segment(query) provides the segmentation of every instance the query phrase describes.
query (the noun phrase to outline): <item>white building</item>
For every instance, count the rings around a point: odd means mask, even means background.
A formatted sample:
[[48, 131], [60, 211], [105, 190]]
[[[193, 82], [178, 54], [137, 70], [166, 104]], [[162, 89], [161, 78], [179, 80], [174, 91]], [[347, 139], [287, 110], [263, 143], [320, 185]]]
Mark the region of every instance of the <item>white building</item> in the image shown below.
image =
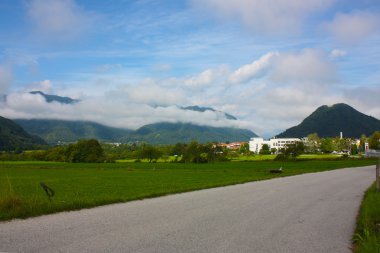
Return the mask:
[[263, 145], [266, 144], [268, 145], [270, 150], [274, 147], [277, 151], [283, 148], [288, 144], [293, 144], [302, 140], [298, 138], [273, 138], [269, 140], [264, 140], [263, 138], [259, 137], [255, 137], [250, 139], [249, 143], [249, 147], [250, 151], [255, 153], [259, 153], [262, 148]]

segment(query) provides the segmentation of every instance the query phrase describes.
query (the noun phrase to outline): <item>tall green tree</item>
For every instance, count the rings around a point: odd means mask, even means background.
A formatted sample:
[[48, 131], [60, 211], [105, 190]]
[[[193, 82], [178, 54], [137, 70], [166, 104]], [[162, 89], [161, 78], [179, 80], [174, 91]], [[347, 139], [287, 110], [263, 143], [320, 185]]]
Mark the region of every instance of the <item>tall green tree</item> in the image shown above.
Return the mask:
[[249, 145], [249, 143], [243, 143], [240, 147], [239, 151], [241, 154], [245, 154], [246, 155], [250, 154]]
[[202, 161], [201, 156], [202, 151], [201, 147], [202, 145], [195, 141], [192, 141], [186, 148], [182, 157], [182, 160], [185, 162], [191, 162], [198, 163]]
[[321, 145], [321, 151], [324, 153], [330, 153], [334, 151], [335, 147], [332, 139], [330, 138], [324, 138], [323, 140], [322, 138]]
[[365, 150], [365, 144], [368, 140], [367, 136], [364, 134], [362, 134], [360, 140], [359, 152], [364, 152]]
[[358, 154], [358, 148], [356, 144], [351, 144], [350, 149], [350, 151], [351, 155], [355, 155]]
[[267, 144], [263, 144], [261, 150], [260, 149], [259, 154], [264, 154], [262, 155], [270, 154], [271, 152], [269, 148], [269, 145]]
[[295, 158], [305, 152], [305, 146], [303, 142], [295, 142], [297, 143], [287, 144], [285, 150], [285, 155], [291, 156]]
[[368, 141], [370, 150], [371, 149], [380, 149], [380, 133], [379, 131], [375, 131], [369, 138]]
[[67, 160], [70, 162], [92, 162], [96, 163], [99, 162], [103, 162], [105, 161], [105, 157], [104, 152], [100, 144], [97, 140], [93, 139], [89, 139], [91, 140], [80, 140], [75, 144], [70, 144], [66, 150]]
[[158, 148], [151, 145], [143, 145], [143, 146], [140, 151], [140, 158], [144, 159], [148, 159], [150, 163], [154, 160], [159, 159], [162, 155], [162, 153]]
[[312, 133], [307, 136], [307, 140], [305, 148], [305, 152], [306, 151], [310, 153], [317, 153], [320, 148], [321, 144], [321, 140], [318, 135], [317, 133]]

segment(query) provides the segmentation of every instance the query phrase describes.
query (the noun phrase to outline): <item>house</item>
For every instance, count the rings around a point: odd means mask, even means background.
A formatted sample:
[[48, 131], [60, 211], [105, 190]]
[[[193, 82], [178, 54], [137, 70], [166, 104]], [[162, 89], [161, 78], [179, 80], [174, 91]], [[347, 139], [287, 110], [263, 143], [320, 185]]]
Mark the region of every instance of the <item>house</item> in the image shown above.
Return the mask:
[[233, 142], [231, 143], [220, 143], [219, 146], [232, 150], [236, 150], [241, 149], [239, 148], [247, 142]]
[[276, 151], [278, 151], [285, 147], [285, 146], [289, 144], [293, 144], [302, 140], [298, 138], [272, 138], [268, 140], [264, 140], [263, 138], [259, 137], [255, 137], [250, 139], [249, 143], [249, 147], [250, 151], [255, 153], [259, 153], [262, 148], [263, 145], [266, 144], [269, 146], [269, 149], [276, 149]]

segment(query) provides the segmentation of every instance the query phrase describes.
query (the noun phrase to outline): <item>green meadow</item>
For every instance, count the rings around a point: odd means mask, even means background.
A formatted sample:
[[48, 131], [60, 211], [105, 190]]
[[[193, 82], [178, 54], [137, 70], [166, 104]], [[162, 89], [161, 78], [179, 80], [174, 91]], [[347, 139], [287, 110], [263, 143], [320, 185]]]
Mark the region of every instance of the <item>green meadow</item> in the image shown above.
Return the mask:
[[[204, 164], [160, 163], [124, 163], [96, 164], [74, 163], [40, 162], [0, 162], [0, 220], [7, 220], [15, 218], [24, 218], [62, 211], [93, 207], [106, 204], [136, 200], [176, 193], [267, 179], [275, 177], [288, 176], [306, 173], [323, 171], [341, 168], [363, 166], [376, 164], [376, 160], [358, 159], [335, 160], [277, 161], [225, 162]], [[55, 191], [55, 196], [49, 199], [41, 187], [39, 182], [43, 182]], [[278, 168], [282, 166], [284, 170], [283, 174], [271, 174], [268, 170]]]

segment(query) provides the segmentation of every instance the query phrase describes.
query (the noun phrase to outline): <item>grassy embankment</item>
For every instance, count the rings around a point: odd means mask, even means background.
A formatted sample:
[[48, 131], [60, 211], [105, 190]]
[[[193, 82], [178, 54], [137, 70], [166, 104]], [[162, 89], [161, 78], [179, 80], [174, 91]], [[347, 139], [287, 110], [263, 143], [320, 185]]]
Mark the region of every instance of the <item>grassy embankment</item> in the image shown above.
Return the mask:
[[[377, 160], [359, 160], [313, 161], [283, 162], [266, 161], [200, 164], [156, 163], [76, 164], [45, 162], [0, 162], [0, 220], [6, 220], [14, 218], [23, 218], [61, 211], [79, 209], [112, 203], [121, 202], [201, 189], [241, 183], [272, 178], [280, 176], [287, 176], [305, 173], [323, 171], [340, 168], [370, 165], [375, 164]], [[50, 201], [40, 186], [39, 182], [44, 182], [54, 190], [56, 194]], [[279, 168], [282, 165], [285, 173], [279, 174], [270, 174], [268, 169]]]
[[355, 253], [380, 253], [380, 192], [376, 192], [375, 185], [374, 183], [366, 192], [364, 197], [362, 203], [359, 214], [356, 232], [354, 236], [355, 249]]

